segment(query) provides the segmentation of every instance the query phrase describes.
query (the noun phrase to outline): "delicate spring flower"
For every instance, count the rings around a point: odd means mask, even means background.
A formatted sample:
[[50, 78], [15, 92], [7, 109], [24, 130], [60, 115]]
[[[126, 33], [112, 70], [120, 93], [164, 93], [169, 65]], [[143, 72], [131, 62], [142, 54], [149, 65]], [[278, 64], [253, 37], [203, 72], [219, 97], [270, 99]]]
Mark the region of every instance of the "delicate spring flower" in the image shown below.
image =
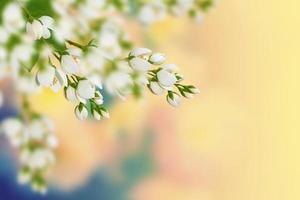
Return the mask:
[[76, 90], [73, 86], [69, 85], [69, 86], [65, 88], [65, 97], [68, 101], [75, 102], [78, 100], [76, 93]]
[[33, 23], [27, 22], [26, 26], [26, 30], [29, 35], [35, 40], [41, 39], [42, 38], [46, 39], [50, 38], [51, 34], [49, 30], [53, 28], [53, 24], [54, 20], [51, 17], [47, 16], [43, 16], [38, 19], [38, 20], [35, 19], [31, 22]]
[[53, 83], [53, 82], [55, 75], [55, 68], [51, 66], [46, 66], [48, 67], [45, 67], [41, 69], [37, 72], [36, 79], [38, 84], [45, 87], [50, 87]]
[[75, 56], [67, 55], [63, 55], [61, 58], [61, 66], [64, 72], [71, 75], [73, 74], [77, 74], [79, 72], [79, 68], [78, 61], [73, 57]]
[[149, 62], [155, 65], [160, 65], [164, 63], [166, 59], [164, 54], [159, 53], [155, 53], [151, 55], [149, 59]]
[[137, 57], [136, 58], [132, 58], [129, 62], [129, 65], [135, 70], [141, 72], [145, 72], [149, 70], [151, 66], [151, 65], [147, 60]]
[[178, 107], [179, 106], [181, 102], [181, 98], [180, 97], [177, 93], [171, 92], [169, 92], [167, 96], [167, 101], [170, 105], [174, 107]]
[[27, 167], [25, 167], [21, 169], [18, 174], [18, 183], [21, 184], [26, 184], [30, 182], [32, 178], [32, 174], [29, 168]]
[[149, 87], [152, 93], [156, 94], [157, 95], [162, 95], [164, 93], [165, 89], [161, 87], [159, 83], [157, 82], [152, 81], [151, 83], [150, 81]]
[[93, 115], [94, 119], [99, 121], [100, 119], [101, 121], [101, 115], [97, 110], [93, 110]]
[[75, 114], [76, 116], [79, 120], [83, 120], [87, 119], [88, 115], [88, 111], [84, 105], [82, 104], [78, 104], [80, 105], [76, 106], [75, 110]]
[[77, 86], [77, 92], [80, 97], [86, 99], [90, 99], [95, 97], [95, 87], [90, 81], [85, 79], [86, 80], [80, 80]]
[[172, 73], [166, 70], [163, 69], [161, 70], [157, 73], [157, 78], [160, 84], [165, 87], [171, 87], [175, 84], [177, 80], [175, 74]]
[[103, 98], [102, 94], [98, 91], [96, 91], [95, 94], [94, 100], [96, 104], [101, 105], [102, 105], [104, 101], [103, 102]]
[[137, 48], [133, 50], [129, 53], [129, 57], [138, 57], [149, 56], [152, 52], [150, 49], [146, 48]]

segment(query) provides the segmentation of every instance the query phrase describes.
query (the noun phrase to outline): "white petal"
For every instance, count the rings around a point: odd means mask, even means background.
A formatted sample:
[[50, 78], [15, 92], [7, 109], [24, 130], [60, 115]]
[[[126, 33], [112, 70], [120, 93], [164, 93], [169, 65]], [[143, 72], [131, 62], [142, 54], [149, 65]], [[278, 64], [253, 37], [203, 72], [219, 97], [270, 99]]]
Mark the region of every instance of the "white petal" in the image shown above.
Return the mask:
[[135, 70], [137, 71], [144, 72], [148, 71], [150, 69], [151, 65], [147, 60], [137, 57], [136, 58], [132, 58], [129, 62], [130, 66]]
[[173, 98], [171, 98], [168, 94], [167, 99], [168, 103], [174, 107], [178, 107], [180, 105], [181, 101], [181, 99], [179, 95], [175, 93], [173, 93]]
[[88, 113], [87, 109], [83, 106], [81, 110], [80, 109], [78, 105], [75, 109], [75, 113], [76, 117], [80, 120], [84, 120], [87, 119], [88, 115]]
[[149, 49], [145, 48], [137, 48], [133, 50], [129, 53], [129, 56], [133, 56], [136, 57], [149, 55], [153, 52]]
[[54, 22], [53, 18], [52, 18], [48, 16], [43, 16], [39, 18], [39, 19], [46, 28], [53, 29], [53, 26]]
[[76, 61], [72, 56], [68, 55], [63, 55], [61, 59], [61, 66], [64, 72], [68, 74], [74, 74], [78, 73], [79, 69], [78, 63]]
[[168, 70], [166, 71], [173, 72], [178, 71], [178, 68], [176, 64], [165, 64], [163, 67], [163, 69]]
[[55, 72], [55, 76], [58, 80], [61, 85], [63, 86], [67, 86], [68, 84], [67, 76], [65, 74], [62, 70], [58, 69], [56, 69]]
[[42, 37], [45, 39], [46, 39], [50, 38], [51, 34], [48, 28], [44, 26], [43, 27], [43, 33]]
[[156, 82], [151, 82], [150, 84], [150, 88], [153, 93], [157, 95], [162, 95], [164, 92], [165, 91], [164, 88], [163, 88]]
[[86, 80], [82, 80], [80, 81], [79, 82], [77, 88], [77, 92], [79, 96], [85, 99], [90, 99], [95, 97], [95, 87], [90, 81]]
[[152, 54], [149, 59], [150, 62], [155, 65], [159, 65], [165, 62], [166, 59], [164, 54], [158, 53], [154, 53], [156, 54]]
[[65, 95], [66, 99], [72, 102], [76, 102], [78, 100], [76, 95], [76, 91], [75, 88], [74, 88], [71, 86], [67, 87], [67, 88], [65, 92]]
[[172, 73], [171, 73], [168, 71], [164, 70], [160, 70], [157, 74], [157, 77], [159, 82], [162, 86], [169, 87], [173, 86], [176, 82], [177, 81], [176, 76]]
[[34, 38], [36, 39], [40, 39], [42, 37], [43, 33], [43, 26], [38, 20], [34, 20], [32, 23], [32, 30], [34, 34]]
[[48, 66], [43, 69], [39, 70], [37, 73], [36, 79], [39, 85], [47, 87], [49, 87], [53, 82], [55, 74], [55, 68], [50, 66]]

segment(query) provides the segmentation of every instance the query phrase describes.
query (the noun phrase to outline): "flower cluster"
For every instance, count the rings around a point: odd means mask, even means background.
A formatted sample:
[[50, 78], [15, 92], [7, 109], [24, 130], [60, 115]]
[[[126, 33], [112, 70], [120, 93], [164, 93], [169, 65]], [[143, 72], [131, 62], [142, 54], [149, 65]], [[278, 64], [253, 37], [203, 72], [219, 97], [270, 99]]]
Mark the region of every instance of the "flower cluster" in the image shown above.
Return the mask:
[[[0, 10], [0, 78], [10, 78], [19, 96], [29, 96], [44, 88], [49, 88], [55, 92], [63, 91], [66, 100], [74, 103], [74, 113], [79, 120], [91, 119], [98, 120], [109, 118], [109, 113], [104, 106], [105, 92], [112, 97], [118, 97], [124, 99], [130, 94], [138, 98], [143, 96], [143, 91], [147, 88], [156, 95], [166, 94], [167, 102], [174, 107], [179, 106], [182, 97], [190, 98], [199, 91], [195, 86], [182, 84], [183, 77], [178, 72], [176, 65], [172, 64], [165, 64], [166, 58], [164, 54], [154, 53], [146, 48], [138, 48], [133, 50], [133, 43], [127, 33], [123, 15], [134, 16], [144, 24], [150, 24], [163, 19], [168, 15], [181, 15], [186, 14], [196, 18], [213, 5], [214, 0], [141, 0], [133, 1], [87, 0], [83, 1], [71, 0], [44, 0], [43, 5], [35, 0], [5, 0]], [[28, 109], [30, 101], [20, 106], [20, 110], [24, 112], [19, 118], [5, 120], [1, 125], [2, 129], [15, 147], [19, 148], [21, 167], [19, 179], [20, 183], [31, 183], [35, 191], [46, 192], [45, 171], [55, 161], [53, 152], [57, 143], [52, 127], [46, 118], [36, 114], [32, 114]], [[2, 103], [2, 96], [0, 92], [0, 106]], [[41, 7], [39, 13], [34, 9]]]
[[49, 120], [45, 117], [37, 116], [33, 116], [25, 122], [24, 120], [17, 118], [10, 118], [5, 120], [2, 124], [1, 128], [8, 138], [12, 146], [18, 149], [18, 154], [21, 167], [18, 176], [18, 183], [23, 184], [31, 183], [32, 189], [38, 192], [43, 193], [47, 192], [47, 186], [45, 174], [49, 166], [53, 165], [55, 161], [54, 151], [57, 146], [58, 142], [56, 137], [53, 133], [53, 126]]
[[[177, 66], [174, 64], [164, 64], [166, 59], [164, 54], [158, 53], [152, 53], [151, 49], [143, 48], [137, 48], [129, 53], [128, 60], [130, 66], [134, 69], [144, 74], [147, 78], [147, 85], [150, 90], [153, 94], [160, 95], [167, 93], [167, 102], [171, 105], [175, 107], [179, 106], [181, 100], [180, 95], [187, 98], [192, 98], [194, 94], [200, 93], [199, 91], [195, 86], [189, 85], [183, 85], [180, 83], [183, 79], [182, 75], [177, 72]], [[175, 87], [180, 92], [173, 91]]]

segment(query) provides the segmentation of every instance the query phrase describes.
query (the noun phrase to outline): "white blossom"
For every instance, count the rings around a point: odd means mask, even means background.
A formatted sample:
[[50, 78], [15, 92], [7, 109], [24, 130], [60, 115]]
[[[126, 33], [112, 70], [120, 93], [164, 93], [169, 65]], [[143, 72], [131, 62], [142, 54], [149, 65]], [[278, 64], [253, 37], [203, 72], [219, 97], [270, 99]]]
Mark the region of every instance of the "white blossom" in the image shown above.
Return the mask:
[[164, 54], [159, 53], [155, 53], [151, 55], [149, 59], [150, 63], [154, 64], [155, 65], [160, 65], [164, 63], [166, 59]]
[[152, 92], [157, 95], [162, 95], [164, 93], [165, 89], [160, 86], [158, 82], [150, 82], [149, 86]]
[[75, 102], [78, 100], [76, 93], [76, 89], [74, 87], [70, 86], [68, 86], [65, 90], [65, 97], [68, 101]]
[[61, 66], [64, 72], [71, 75], [73, 74], [77, 74], [79, 72], [79, 68], [78, 61], [76, 61], [76, 60], [73, 56], [69, 55], [63, 55], [61, 58]]
[[167, 95], [167, 100], [170, 105], [174, 107], [178, 107], [180, 105], [181, 101], [181, 100], [180, 96], [176, 93], [171, 93]]
[[80, 80], [77, 86], [77, 92], [80, 97], [86, 99], [90, 99], [95, 97], [95, 86], [88, 80]]
[[132, 58], [129, 62], [130, 66], [135, 70], [141, 72], [145, 72], [149, 70], [151, 66], [151, 65], [147, 60], [137, 57], [136, 58]]
[[75, 108], [75, 112], [76, 116], [79, 120], [83, 120], [87, 119], [88, 115], [88, 111], [85, 106], [79, 105]]
[[175, 84], [177, 80], [175, 74], [172, 73], [166, 70], [163, 69], [161, 70], [157, 73], [157, 77], [160, 84], [165, 87], [171, 87]]

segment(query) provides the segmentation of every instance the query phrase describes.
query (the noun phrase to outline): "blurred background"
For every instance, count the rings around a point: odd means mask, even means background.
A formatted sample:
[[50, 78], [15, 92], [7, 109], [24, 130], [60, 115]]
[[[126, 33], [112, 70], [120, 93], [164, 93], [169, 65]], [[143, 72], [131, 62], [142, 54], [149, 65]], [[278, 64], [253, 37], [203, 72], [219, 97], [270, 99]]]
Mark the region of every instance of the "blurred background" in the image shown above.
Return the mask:
[[[115, 102], [111, 109], [111, 119], [100, 123], [90, 122], [79, 122], [72, 113], [74, 107], [63, 99], [63, 95], [56, 95], [46, 89], [42, 94], [32, 97], [35, 109], [48, 115], [56, 124], [56, 130], [60, 143], [57, 153], [57, 163], [50, 173], [51, 185], [49, 192], [45, 197], [34, 193], [29, 188], [18, 185], [16, 179], [17, 167], [14, 150], [10, 147], [5, 137], [0, 136], [0, 199], [79, 199], [196, 200], [210, 200], [299, 199], [300, 172], [299, 117], [300, 110], [299, 79], [300, 14], [298, 10], [300, 2], [295, 0], [286, 1], [262, 0], [249, 1], [220, 1], [199, 26], [187, 19], [170, 19], [156, 24], [135, 34], [137, 42], [142, 42], [158, 51], [166, 53], [171, 61], [178, 64], [187, 80], [201, 88], [201, 94], [177, 109], [169, 107], [162, 98], [147, 94], [143, 101], [128, 100]], [[5, 105], [0, 111], [0, 117], [3, 118], [16, 112], [14, 106], [10, 103], [9, 83], [1, 83], [1, 87], [6, 88]], [[135, 24], [128, 24], [136, 30]], [[141, 40], [141, 34], [146, 39]]]

